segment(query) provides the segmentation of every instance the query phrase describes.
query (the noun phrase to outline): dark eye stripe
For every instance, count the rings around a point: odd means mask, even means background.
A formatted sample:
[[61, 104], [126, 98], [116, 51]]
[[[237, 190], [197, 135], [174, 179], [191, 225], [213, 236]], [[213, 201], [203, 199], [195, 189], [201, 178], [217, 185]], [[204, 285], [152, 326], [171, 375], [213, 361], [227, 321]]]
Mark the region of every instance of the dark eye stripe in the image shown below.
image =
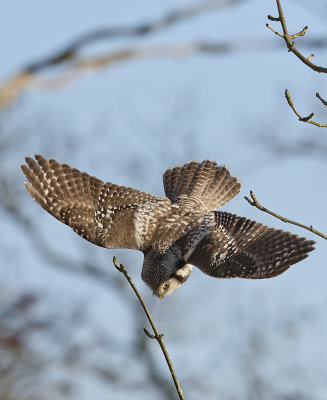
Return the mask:
[[176, 273], [172, 273], [174, 274], [171, 274], [170, 278], [174, 278], [175, 279], [181, 283], [185, 282], [184, 281], [184, 278], [181, 276], [176, 274]]
[[186, 265], [186, 262], [184, 260], [180, 260], [177, 265], [177, 269], [180, 269]]

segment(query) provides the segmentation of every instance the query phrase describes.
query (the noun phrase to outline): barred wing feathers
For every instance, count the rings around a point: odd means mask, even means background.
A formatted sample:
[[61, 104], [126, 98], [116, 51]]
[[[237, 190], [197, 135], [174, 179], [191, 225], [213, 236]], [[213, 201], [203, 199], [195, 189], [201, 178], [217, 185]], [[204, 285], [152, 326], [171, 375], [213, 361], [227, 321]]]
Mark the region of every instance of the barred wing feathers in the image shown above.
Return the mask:
[[225, 212], [215, 212], [215, 223], [208, 234], [198, 243], [189, 258], [188, 263], [195, 265], [205, 273], [213, 277], [226, 278], [237, 277], [255, 279], [268, 278], [276, 276], [282, 273], [292, 265], [306, 258], [313, 249], [314, 242], [290, 233], [265, 226], [254, 221]]
[[105, 183], [98, 179], [65, 164], [60, 164], [53, 159], [45, 160], [41, 155], [35, 155], [36, 163], [32, 158], [26, 157], [26, 165], [22, 165], [22, 169], [29, 182], [25, 185], [32, 198], [44, 209], [60, 221], [71, 227], [74, 231], [87, 240], [102, 247], [113, 248], [129, 248], [141, 250], [151, 243], [153, 233], [156, 228], [156, 210], [163, 212], [170, 204], [169, 199], [162, 199], [147, 193], [128, 187], [117, 185], [109, 182]]

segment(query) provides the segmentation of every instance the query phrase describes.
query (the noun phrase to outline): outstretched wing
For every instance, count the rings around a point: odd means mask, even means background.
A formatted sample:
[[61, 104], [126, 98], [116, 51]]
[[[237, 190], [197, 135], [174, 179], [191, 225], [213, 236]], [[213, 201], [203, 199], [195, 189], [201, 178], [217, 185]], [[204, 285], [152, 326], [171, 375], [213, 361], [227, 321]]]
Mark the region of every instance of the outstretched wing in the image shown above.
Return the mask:
[[187, 208], [214, 211], [230, 200], [240, 192], [241, 184], [235, 176], [231, 175], [228, 169], [224, 165], [218, 166], [216, 162], [207, 160], [200, 163], [196, 161], [189, 162], [183, 166], [178, 166], [167, 169], [163, 176], [163, 182], [166, 195], [172, 202], [177, 202]]
[[210, 230], [196, 245], [187, 262], [200, 268], [204, 273], [214, 277], [225, 278], [237, 277], [255, 279], [274, 277], [282, 273], [292, 265], [302, 260], [308, 256], [308, 252], [312, 251], [315, 242], [281, 230], [270, 228], [254, 221], [224, 212], [215, 212], [215, 224]]
[[53, 159], [45, 160], [41, 155], [36, 155], [36, 163], [32, 158], [26, 157], [27, 166], [22, 164], [22, 169], [30, 183], [25, 183], [26, 188], [34, 200], [44, 209], [60, 221], [71, 227], [74, 231], [87, 240], [99, 246], [110, 248], [128, 248], [141, 250], [146, 247], [151, 240], [153, 232], [156, 228], [155, 219], [157, 208], [163, 209], [169, 206], [170, 200], [162, 199], [132, 188], [118, 185], [109, 182], [105, 183], [98, 179], [65, 164], [60, 164]]

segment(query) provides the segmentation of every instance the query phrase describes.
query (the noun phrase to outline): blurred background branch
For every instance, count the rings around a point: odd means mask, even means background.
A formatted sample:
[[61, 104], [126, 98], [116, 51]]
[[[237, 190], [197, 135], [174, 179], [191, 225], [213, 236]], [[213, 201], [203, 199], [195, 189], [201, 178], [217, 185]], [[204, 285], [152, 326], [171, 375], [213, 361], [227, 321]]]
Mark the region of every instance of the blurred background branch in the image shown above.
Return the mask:
[[[269, 42], [258, 38], [252, 39], [242, 39], [242, 44], [238, 41], [216, 41], [200, 40], [196, 42], [173, 44], [134, 45], [133, 47], [106, 51], [99, 55], [85, 55], [86, 50], [89, 46], [106, 41], [110, 43], [114, 40], [125, 38], [141, 38], [149, 35], [153, 35], [168, 29], [177, 24], [181, 24], [192, 18], [198, 17], [205, 13], [216, 11], [242, 3], [246, 0], [208, 0], [199, 2], [172, 11], [162, 17], [155, 20], [137, 25], [102, 28], [82, 34], [54, 54], [32, 62], [22, 68], [20, 72], [0, 84], [0, 108], [8, 106], [19, 99], [26, 90], [55, 90], [70, 84], [76, 80], [81, 79], [85, 74], [94, 73], [103, 68], [109, 67], [122, 62], [151, 58], [173, 58], [188, 57], [194, 55], [219, 55], [237, 52], [248, 52], [269, 51], [280, 46], [273, 41]], [[304, 41], [303, 46], [307, 48], [313, 46], [323, 49], [327, 47], [326, 41], [319, 38]], [[279, 35], [287, 39], [287, 44], [296, 55], [305, 58], [291, 43], [290, 40], [301, 33], [291, 36], [285, 33]], [[310, 67], [314, 66], [309, 59], [304, 59]], [[324, 68], [318, 66], [319, 72], [325, 72]], [[274, 20], [281, 21], [283, 15]], [[282, 23], [286, 30], [286, 23]]]
[[[63, 399], [143, 398], [174, 399], [176, 395], [156, 345], [143, 334], [143, 328], [150, 329], [137, 301], [130, 296], [128, 285], [111, 266], [112, 252], [93, 247], [39, 210], [25, 192], [20, 166], [26, 155], [38, 153], [67, 162], [102, 178], [162, 195], [161, 176], [165, 168], [194, 159], [210, 158], [226, 164], [243, 182], [244, 191], [256, 186], [282, 215], [296, 215], [316, 226], [325, 226], [325, 219], [327, 138], [309, 124], [297, 124], [280, 101], [280, 93], [287, 84], [292, 94], [295, 88], [303, 94], [299, 109], [312, 109], [319, 120], [319, 109], [308, 101], [307, 93], [316, 84], [324, 94], [324, 83], [293, 68], [291, 56], [281, 60], [285, 43], [272, 37], [264, 27], [261, 15], [267, 15], [267, 3], [257, 0], [188, 2], [164, 1], [68, 3], [60, 0], [54, 3], [38, 2], [35, 8], [22, 1], [19, 11], [11, 1], [1, 7], [1, 46], [0, 179], [0, 255], [0, 400]], [[326, 277], [324, 240], [317, 237], [317, 250], [306, 260], [282, 277], [262, 282], [211, 280], [194, 270], [188, 284], [176, 295], [158, 303], [140, 279], [141, 256], [131, 252], [115, 252], [124, 264], [136, 266], [130, 272], [153, 316], [168, 335], [165, 339], [188, 399], [223, 399], [276, 400], [321, 400], [326, 388]], [[301, 2], [289, 2], [289, 22], [310, 26], [310, 38], [307, 34], [298, 41], [301, 53], [318, 51], [322, 57], [326, 50], [325, 30], [326, 8]], [[283, 223], [249, 207], [238, 197], [228, 205], [226, 210], [283, 229]], [[282, 197], [276, 196], [276, 186], [284, 193]], [[302, 234], [302, 229], [294, 226], [292, 232]]]

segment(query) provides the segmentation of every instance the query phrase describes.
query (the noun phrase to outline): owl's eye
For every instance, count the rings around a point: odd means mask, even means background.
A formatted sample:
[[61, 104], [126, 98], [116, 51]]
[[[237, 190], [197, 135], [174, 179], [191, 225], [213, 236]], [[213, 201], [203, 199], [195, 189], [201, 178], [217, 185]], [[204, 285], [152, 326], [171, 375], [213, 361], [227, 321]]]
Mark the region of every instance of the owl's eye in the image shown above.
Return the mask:
[[168, 282], [167, 282], [163, 285], [163, 289], [166, 291], [168, 291], [170, 287], [170, 283]]

